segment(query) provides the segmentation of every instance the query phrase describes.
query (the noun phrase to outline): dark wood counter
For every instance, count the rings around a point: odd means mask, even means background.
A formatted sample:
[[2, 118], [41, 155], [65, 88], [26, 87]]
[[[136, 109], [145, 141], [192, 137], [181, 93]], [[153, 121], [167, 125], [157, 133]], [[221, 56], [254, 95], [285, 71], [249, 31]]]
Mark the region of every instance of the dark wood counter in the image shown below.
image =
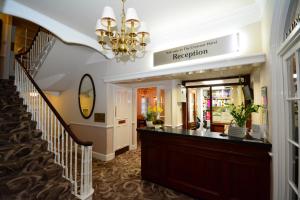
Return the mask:
[[230, 200], [270, 200], [270, 158], [271, 144], [267, 142], [255, 140], [245, 140], [237, 138], [223, 137], [218, 133], [197, 131], [181, 129], [166, 128], [162, 130], [157, 130], [146, 128], [141, 128], [136, 130], [140, 133], [141, 143], [141, 172], [142, 178], [188, 194], [195, 197], [205, 200]]

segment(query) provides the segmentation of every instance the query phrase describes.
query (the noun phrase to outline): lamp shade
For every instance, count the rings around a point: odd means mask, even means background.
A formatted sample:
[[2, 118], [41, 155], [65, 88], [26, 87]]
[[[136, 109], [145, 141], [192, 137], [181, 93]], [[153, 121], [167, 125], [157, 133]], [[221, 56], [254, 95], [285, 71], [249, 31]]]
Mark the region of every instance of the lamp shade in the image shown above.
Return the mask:
[[110, 26], [112, 27], [116, 26], [116, 20], [114, 12], [112, 8], [108, 6], [104, 7], [104, 8], [101, 20], [102, 25], [106, 26], [107, 27], [108, 25], [109, 20], [110, 22]]
[[144, 22], [140, 22], [140, 26], [138, 30], [138, 34], [141, 35], [139, 34], [149, 35], [149, 34], [146, 23]]
[[126, 23], [127, 27], [131, 27], [131, 23], [133, 22], [134, 28], [137, 28], [139, 25], [140, 21], [136, 11], [134, 8], [129, 8], [127, 9], [126, 18]]
[[100, 18], [98, 21], [97, 19], [96, 28], [96, 32], [95, 30], [96, 35], [101, 36], [101, 33], [105, 33], [107, 31], [106, 27], [102, 25]]

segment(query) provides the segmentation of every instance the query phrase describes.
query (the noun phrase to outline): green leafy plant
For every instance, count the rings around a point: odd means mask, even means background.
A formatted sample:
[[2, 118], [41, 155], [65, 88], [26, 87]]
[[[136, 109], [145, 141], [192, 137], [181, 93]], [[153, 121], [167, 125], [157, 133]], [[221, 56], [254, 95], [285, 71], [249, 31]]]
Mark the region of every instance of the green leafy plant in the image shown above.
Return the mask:
[[250, 116], [252, 112], [258, 112], [258, 110], [262, 106], [251, 103], [246, 106], [243, 104], [237, 106], [233, 104], [227, 104], [226, 106], [229, 110], [234, 120], [239, 127], [244, 127], [246, 123], [246, 122]]

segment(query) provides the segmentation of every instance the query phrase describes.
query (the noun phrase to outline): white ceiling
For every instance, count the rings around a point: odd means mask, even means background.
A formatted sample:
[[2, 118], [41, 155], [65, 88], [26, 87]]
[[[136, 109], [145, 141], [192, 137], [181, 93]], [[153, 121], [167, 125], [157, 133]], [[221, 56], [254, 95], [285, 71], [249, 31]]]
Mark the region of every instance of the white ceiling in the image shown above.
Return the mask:
[[[224, 33], [228, 27], [235, 26], [231, 28], [241, 27], [259, 20], [261, 15], [260, 4], [263, 0], [187, 0], [183, 1], [175, 0], [127, 0], [125, 4], [126, 8], [132, 7], [136, 8], [140, 18], [147, 23], [151, 36], [151, 44], [149, 49], [155, 50], [173, 46], [178, 46], [178, 43], [182, 43], [187, 44], [189, 39], [199, 41], [199, 35], [213, 35], [212, 30], [222, 30]], [[120, 20], [121, 0], [25, 0], [13, 0], [26, 6], [71, 28], [96, 40], [95, 29], [95, 21], [101, 17], [103, 7], [108, 5], [112, 6], [118, 19]], [[106, 59], [96, 54], [94, 50], [80, 46], [76, 48], [72, 45], [68, 46], [58, 40], [57, 43], [49, 54], [36, 79], [42, 88], [57, 91], [65, 91], [74, 81], [74, 76], [81, 71], [88, 62], [99, 62]], [[188, 74], [175, 74], [172, 76], [165, 76], [154, 77], [143, 80], [132, 80], [132, 82], [141, 81], [148, 81], [170, 79], [198, 79], [204, 77], [218, 77], [232, 75], [233, 73], [240, 74], [247, 74], [253, 70], [252, 66], [237, 66], [232, 69], [225, 69], [217, 72], [211, 71], [207, 71], [203, 73]]]
[[[151, 44], [159, 44], [162, 42], [171, 42], [177, 38], [170, 37], [175, 31], [178, 39], [181, 37], [189, 37], [189, 34], [184, 34], [188, 29], [188, 33], [192, 34], [194, 28], [198, 29], [202, 25], [214, 21], [220, 20], [226, 16], [230, 16], [239, 11], [241, 11], [245, 8], [255, 4], [261, 0], [186, 0], [182, 1], [166, 0], [126, 0], [125, 8], [132, 7], [136, 8], [140, 18], [147, 23], [151, 33]], [[107, 5], [112, 6], [118, 19], [120, 20], [121, 0], [47, 0], [14, 0], [68, 26], [84, 34], [96, 39], [94, 32], [96, 19], [101, 18], [103, 7]], [[257, 11], [256, 15], [260, 15], [260, 11]]]

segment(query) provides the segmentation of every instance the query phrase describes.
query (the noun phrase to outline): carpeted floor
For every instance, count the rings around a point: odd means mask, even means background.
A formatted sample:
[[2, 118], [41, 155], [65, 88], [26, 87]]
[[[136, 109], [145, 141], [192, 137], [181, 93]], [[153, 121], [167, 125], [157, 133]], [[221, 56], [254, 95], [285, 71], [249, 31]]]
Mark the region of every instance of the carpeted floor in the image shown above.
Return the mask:
[[127, 152], [118, 156], [113, 160], [108, 162], [104, 162], [94, 159], [93, 162], [93, 185], [95, 190], [93, 198], [97, 200], [100, 199], [118, 200], [129, 199], [162, 200], [172, 199], [173, 200], [190, 200], [194, 199], [185, 195], [166, 188], [153, 183], [141, 180], [140, 171], [141, 166], [140, 155], [140, 147], [136, 150]]

